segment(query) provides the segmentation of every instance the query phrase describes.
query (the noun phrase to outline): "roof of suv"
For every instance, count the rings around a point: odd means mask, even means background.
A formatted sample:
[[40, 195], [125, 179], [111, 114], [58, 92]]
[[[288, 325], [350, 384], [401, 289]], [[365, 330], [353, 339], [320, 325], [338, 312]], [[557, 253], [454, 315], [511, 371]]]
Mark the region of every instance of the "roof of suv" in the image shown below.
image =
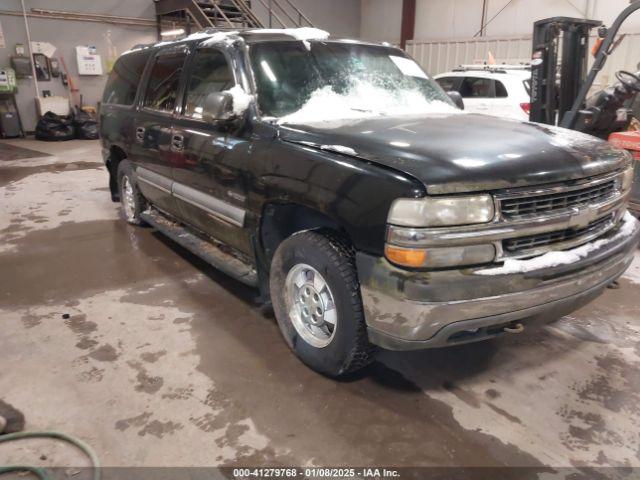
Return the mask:
[[163, 41], [151, 44], [141, 44], [135, 46], [124, 54], [148, 48], [158, 47], [170, 45], [177, 45], [184, 42], [198, 41], [213, 41], [215, 43], [234, 39], [241, 38], [248, 44], [271, 42], [296, 41], [326, 41], [388, 47], [395, 48], [390, 44], [348, 39], [329, 39], [329, 33], [313, 28], [301, 28], [299, 29], [252, 29], [232, 31], [222, 31], [214, 29], [206, 29], [200, 32], [195, 33], [185, 38], [172, 41]]
[[444, 76], [453, 77], [460, 77], [473, 76], [483, 78], [498, 78], [506, 76], [514, 76], [520, 79], [529, 79], [531, 76], [531, 70], [525, 66], [498, 65], [494, 66], [463, 66], [456, 68], [451, 71], [436, 75], [436, 78]]

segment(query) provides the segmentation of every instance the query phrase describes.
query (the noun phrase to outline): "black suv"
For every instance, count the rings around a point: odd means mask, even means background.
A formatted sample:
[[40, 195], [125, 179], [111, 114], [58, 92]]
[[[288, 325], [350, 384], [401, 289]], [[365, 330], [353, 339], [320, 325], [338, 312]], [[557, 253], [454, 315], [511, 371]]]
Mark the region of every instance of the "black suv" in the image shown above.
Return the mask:
[[113, 201], [122, 201], [124, 219], [133, 224], [149, 224], [239, 281], [258, 287], [265, 301], [271, 301], [283, 336], [293, 350], [310, 368], [335, 377], [368, 364], [376, 347], [405, 350], [453, 345], [520, 331], [531, 318], [557, 318], [596, 297], [630, 265], [640, 236], [639, 222], [626, 212], [632, 177], [630, 155], [592, 137], [547, 126], [465, 113], [405, 52], [389, 46], [326, 38], [322, 33], [258, 31], [198, 34], [181, 41], [138, 47], [120, 57], [108, 81], [101, 109], [101, 136]]

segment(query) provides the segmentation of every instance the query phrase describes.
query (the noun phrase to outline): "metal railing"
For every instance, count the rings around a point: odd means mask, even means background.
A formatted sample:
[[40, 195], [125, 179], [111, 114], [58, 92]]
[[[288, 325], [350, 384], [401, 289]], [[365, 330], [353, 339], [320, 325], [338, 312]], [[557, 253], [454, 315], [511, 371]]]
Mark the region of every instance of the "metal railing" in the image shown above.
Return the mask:
[[[156, 11], [160, 22], [163, 16], [181, 11], [187, 16], [187, 27], [191, 22], [201, 29], [212, 28], [221, 30], [247, 28], [265, 28], [264, 22], [268, 22], [268, 27], [282, 28], [315, 27], [310, 19], [290, 0], [256, 0], [260, 6], [264, 8], [265, 13], [258, 15], [252, 8], [250, 0], [159, 0], [156, 4]], [[265, 17], [265, 21], [260, 19]]]
[[[314, 27], [314, 25], [304, 13], [289, 0], [281, 0], [285, 3], [286, 7], [278, 0], [258, 0], [261, 5], [265, 8], [268, 16], [268, 27], [272, 29], [274, 19], [276, 20], [281, 28], [300, 27]], [[290, 23], [283, 21], [281, 17], [276, 13], [276, 8], [287, 18]]]

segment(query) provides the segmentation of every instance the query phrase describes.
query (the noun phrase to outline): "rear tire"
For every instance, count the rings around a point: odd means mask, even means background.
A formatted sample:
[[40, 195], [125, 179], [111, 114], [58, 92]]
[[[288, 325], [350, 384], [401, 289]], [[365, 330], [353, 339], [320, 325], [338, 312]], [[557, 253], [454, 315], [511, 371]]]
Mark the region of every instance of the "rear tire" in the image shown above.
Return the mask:
[[127, 160], [122, 160], [119, 164], [117, 173], [119, 193], [120, 193], [120, 200], [122, 204], [121, 213], [122, 218], [127, 222], [134, 225], [141, 225], [144, 223], [139, 215], [147, 209], [147, 203], [138, 188], [131, 163]]
[[296, 234], [282, 242], [276, 251], [272, 262], [270, 276], [270, 289], [273, 306], [278, 324], [286, 342], [293, 351], [307, 366], [327, 376], [336, 377], [361, 369], [372, 361], [375, 350], [368, 340], [359, 286], [353, 252], [346, 242], [330, 232], [307, 231]]

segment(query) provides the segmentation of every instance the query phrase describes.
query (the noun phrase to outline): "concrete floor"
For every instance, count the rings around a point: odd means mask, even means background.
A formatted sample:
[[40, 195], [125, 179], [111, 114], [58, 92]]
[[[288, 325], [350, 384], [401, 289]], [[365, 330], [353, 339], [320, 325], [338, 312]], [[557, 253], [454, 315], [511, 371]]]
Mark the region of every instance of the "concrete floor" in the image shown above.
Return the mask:
[[[58, 430], [80, 437], [95, 447], [105, 466], [275, 465], [488, 466], [575, 467], [586, 473], [590, 467], [640, 467], [640, 254], [617, 290], [609, 290], [593, 304], [544, 328], [495, 341], [441, 350], [409, 353], [382, 352], [374, 366], [342, 383], [326, 379], [307, 369], [286, 349], [273, 318], [254, 302], [257, 293], [225, 277], [150, 229], [129, 227], [118, 219], [118, 206], [110, 201], [98, 143], [82, 141], [55, 144], [18, 140], [2, 142], [53, 154], [48, 157], [0, 162], [0, 398], [24, 412], [29, 430]], [[52, 442], [27, 441], [0, 446], [0, 462], [80, 466], [87, 463], [74, 450]]]

